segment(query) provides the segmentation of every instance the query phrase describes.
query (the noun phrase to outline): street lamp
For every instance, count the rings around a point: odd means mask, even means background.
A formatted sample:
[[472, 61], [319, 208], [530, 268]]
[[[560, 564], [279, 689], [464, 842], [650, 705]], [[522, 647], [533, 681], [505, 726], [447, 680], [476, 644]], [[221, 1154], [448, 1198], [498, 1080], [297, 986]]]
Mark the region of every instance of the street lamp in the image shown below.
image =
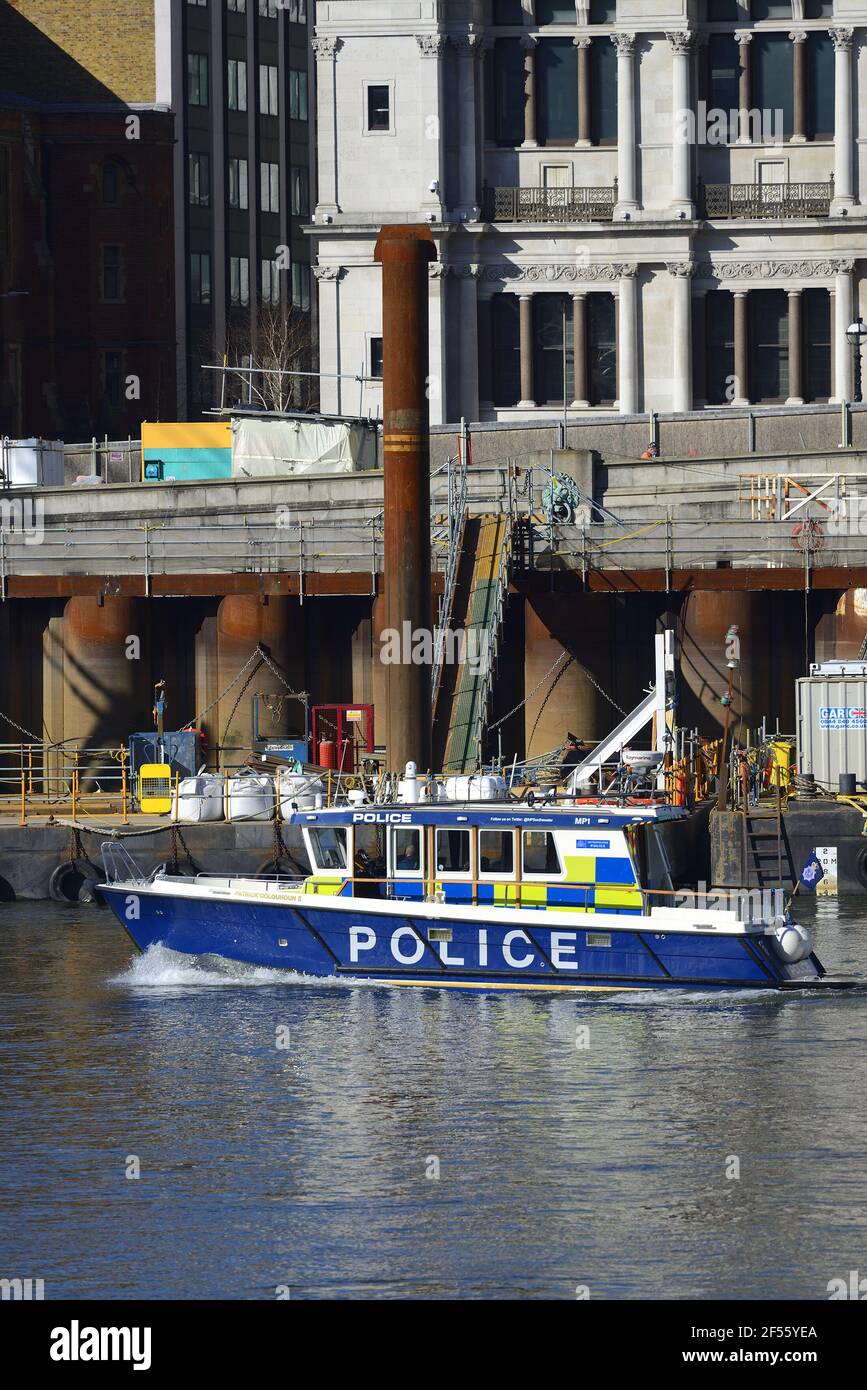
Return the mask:
[[857, 321], [852, 323], [847, 329], [846, 334], [848, 340], [852, 346], [854, 357], [854, 384], [853, 399], [857, 402], [862, 402], [862, 363], [861, 358], [862, 346], [867, 336], [867, 325], [860, 317]]

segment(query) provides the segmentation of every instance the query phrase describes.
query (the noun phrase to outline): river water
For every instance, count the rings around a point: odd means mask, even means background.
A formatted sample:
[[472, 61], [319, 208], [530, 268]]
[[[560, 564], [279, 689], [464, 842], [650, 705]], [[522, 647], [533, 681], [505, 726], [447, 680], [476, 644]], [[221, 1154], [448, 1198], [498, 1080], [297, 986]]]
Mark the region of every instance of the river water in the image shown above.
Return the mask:
[[[867, 1271], [867, 990], [835, 995], [653, 994], [581, 997], [505, 995], [292, 982], [272, 971], [203, 969], [159, 949], [139, 958], [108, 911], [30, 903], [0, 907], [0, 1277], [44, 1278], [46, 1298], [566, 1298], [827, 1298], [828, 1281]], [[818, 952], [829, 971], [867, 976], [867, 901], [805, 903], [799, 919], [814, 925]]]

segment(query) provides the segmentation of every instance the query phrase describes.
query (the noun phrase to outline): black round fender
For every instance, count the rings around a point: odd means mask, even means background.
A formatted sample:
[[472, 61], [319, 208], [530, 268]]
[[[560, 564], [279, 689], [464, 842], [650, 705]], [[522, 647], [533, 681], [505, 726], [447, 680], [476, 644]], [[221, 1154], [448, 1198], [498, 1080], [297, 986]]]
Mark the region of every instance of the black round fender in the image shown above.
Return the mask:
[[99, 871], [90, 861], [82, 859], [72, 859], [59, 864], [52, 874], [49, 883], [49, 896], [53, 901], [61, 903], [94, 903], [100, 896], [96, 890], [96, 885], [102, 880]]

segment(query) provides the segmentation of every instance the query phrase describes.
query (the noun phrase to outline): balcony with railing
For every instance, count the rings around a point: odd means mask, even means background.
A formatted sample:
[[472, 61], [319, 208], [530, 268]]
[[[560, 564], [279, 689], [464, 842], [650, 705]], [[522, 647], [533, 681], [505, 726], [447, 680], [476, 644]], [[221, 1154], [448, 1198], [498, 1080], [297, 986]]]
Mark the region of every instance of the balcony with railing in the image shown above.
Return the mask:
[[748, 220], [780, 220], [829, 216], [834, 194], [833, 175], [828, 182], [744, 184], [735, 183], [713, 184], [700, 182], [701, 203], [704, 217], [711, 220], [743, 219]]
[[486, 221], [495, 222], [559, 223], [612, 222], [617, 198], [616, 179], [614, 185], [598, 187], [485, 187], [483, 191], [483, 216]]

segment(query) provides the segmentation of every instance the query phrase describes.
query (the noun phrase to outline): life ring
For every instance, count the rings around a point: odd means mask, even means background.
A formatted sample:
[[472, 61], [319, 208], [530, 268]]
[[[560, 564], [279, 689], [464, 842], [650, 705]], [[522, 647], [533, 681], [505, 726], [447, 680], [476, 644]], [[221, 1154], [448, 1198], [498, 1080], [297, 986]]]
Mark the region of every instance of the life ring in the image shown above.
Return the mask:
[[101, 896], [97, 891], [97, 886], [101, 879], [100, 873], [91, 862], [83, 859], [72, 859], [59, 864], [52, 874], [49, 883], [49, 896], [54, 902], [70, 904], [98, 902]]

